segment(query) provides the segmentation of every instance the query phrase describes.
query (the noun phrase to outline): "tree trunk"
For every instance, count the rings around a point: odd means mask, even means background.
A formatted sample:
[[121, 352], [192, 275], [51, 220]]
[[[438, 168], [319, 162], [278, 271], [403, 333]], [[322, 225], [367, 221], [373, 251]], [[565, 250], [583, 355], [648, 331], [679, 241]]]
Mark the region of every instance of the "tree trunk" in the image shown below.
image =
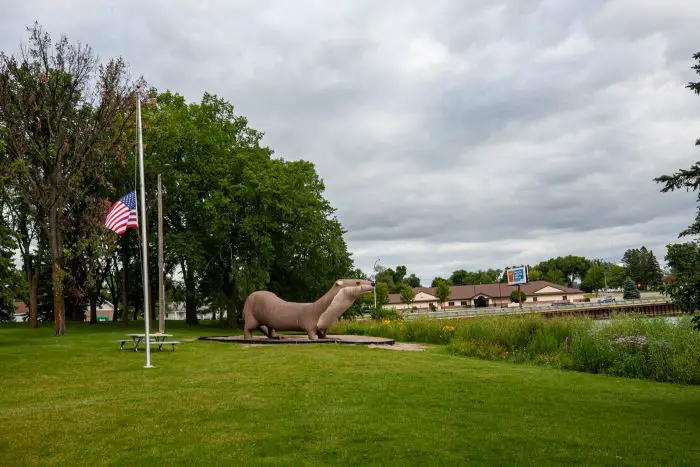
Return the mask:
[[186, 304], [186, 323], [190, 325], [194, 325], [198, 324], [198, 320], [196, 312], [196, 306], [195, 283], [192, 271], [184, 267], [183, 263], [183, 270], [185, 281], [185, 288], [186, 296], [185, 300]]
[[90, 295], [90, 312], [89, 320], [90, 324], [97, 324], [96, 313], [98, 294], [96, 288], [95, 290], [91, 290]]
[[73, 321], [78, 321], [79, 319], [78, 315], [80, 308], [74, 301], [70, 300], [69, 301], [67, 309], [71, 312], [67, 314], [71, 317], [72, 322]]
[[149, 296], [149, 304], [150, 322], [152, 327], [156, 320], [155, 307], [155, 302], [153, 298], [155, 294], [154, 285], [155, 281], [149, 281], [149, 288], [148, 292]]
[[224, 285], [226, 288], [225, 292], [227, 299], [227, 307], [226, 311], [227, 315], [226, 320], [228, 327], [233, 328], [238, 327], [239, 323], [237, 310], [238, 298], [238, 293], [235, 280], [233, 280], [227, 273], [224, 279]]
[[123, 248], [122, 255], [123, 262], [122, 273], [122, 320], [125, 327], [128, 327], [129, 322], [128, 305], [128, 278], [129, 260], [127, 248]]
[[61, 266], [61, 254], [60, 233], [58, 223], [58, 210], [56, 206], [52, 206], [49, 211], [49, 233], [51, 253], [52, 271], [53, 304], [54, 318], [54, 334], [61, 336], [65, 334], [65, 316], [63, 290], [62, 284], [63, 280]]
[[38, 266], [35, 265], [34, 271], [30, 267], [28, 270], [29, 292], [29, 297], [30, 301], [29, 306], [29, 322], [31, 328], [38, 328]]

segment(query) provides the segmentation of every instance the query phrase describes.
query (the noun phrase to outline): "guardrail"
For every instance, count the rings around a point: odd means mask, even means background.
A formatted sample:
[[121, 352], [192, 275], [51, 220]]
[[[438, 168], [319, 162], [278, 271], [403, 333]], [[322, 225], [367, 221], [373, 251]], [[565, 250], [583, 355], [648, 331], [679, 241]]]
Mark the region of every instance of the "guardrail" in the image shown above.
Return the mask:
[[415, 319], [421, 317], [435, 319], [446, 319], [458, 317], [473, 316], [484, 316], [504, 314], [514, 315], [526, 312], [531, 313], [544, 312], [552, 310], [574, 310], [590, 308], [617, 308], [633, 306], [636, 304], [645, 305], [673, 303], [671, 300], [663, 297], [656, 297], [654, 298], [623, 300], [608, 303], [588, 302], [579, 302], [568, 305], [530, 305], [521, 307], [495, 308], [466, 308], [432, 312], [403, 312], [401, 316], [405, 319]]

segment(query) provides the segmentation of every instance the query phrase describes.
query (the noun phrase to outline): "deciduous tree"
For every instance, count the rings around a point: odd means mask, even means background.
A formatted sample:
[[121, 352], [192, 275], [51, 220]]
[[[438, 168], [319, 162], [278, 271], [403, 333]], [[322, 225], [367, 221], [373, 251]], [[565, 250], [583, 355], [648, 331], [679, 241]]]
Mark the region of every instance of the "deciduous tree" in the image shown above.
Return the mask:
[[[37, 23], [29, 29], [29, 42], [16, 56], [0, 53], [0, 124], [4, 129], [4, 139], [16, 183], [14, 187], [27, 202], [43, 214], [40, 220], [51, 250], [51, 269], [55, 334], [62, 335], [65, 331], [65, 320], [63, 286], [64, 275], [62, 235], [65, 227], [64, 211], [77, 199], [81, 199], [87, 187], [92, 183], [104, 183], [102, 177], [106, 168], [103, 157], [109, 154], [122, 137], [125, 120], [120, 117], [128, 112], [131, 94], [125, 63], [120, 59], [112, 60], [101, 66], [89, 46], [69, 43], [64, 35], [55, 43]], [[86, 181], [86, 174], [94, 178]]]

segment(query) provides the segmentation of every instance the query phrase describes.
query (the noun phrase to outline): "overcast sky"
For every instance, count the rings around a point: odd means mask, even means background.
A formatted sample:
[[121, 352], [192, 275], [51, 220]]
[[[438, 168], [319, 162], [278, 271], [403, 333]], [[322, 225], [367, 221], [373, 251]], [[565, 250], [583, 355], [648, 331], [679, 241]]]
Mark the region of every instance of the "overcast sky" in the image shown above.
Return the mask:
[[700, 149], [693, 144], [700, 135], [700, 99], [684, 86], [700, 77], [692, 73], [692, 54], [700, 51], [700, 1], [688, 0], [339, 1], [96, 1], [2, 0], [0, 49], [13, 53], [28, 36], [23, 28], [37, 19], [51, 34], [90, 44], [102, 58], [123, 56], [134, 75], [141, 75], [160, 90], [170, 89], [197, 101], [205, 90], [230, 100], [253, 127], [266, 132], [265, 143], [286, 159], [312, 160], [326, 184], [326, 194], [347, 231], [346, 238], [357, 267], [369, 272], [376, 258], [385, 266], [405, 265], [428, 285], [435, 275], [447, 276], [455, 269], [497, 268], [570, 254], [618, 260], [625, 249], [647, 245], [662, 261], [666, 247], [695, 217], [695, 194], [683, 192], [662, 195], [653, 178], [700, 161]]

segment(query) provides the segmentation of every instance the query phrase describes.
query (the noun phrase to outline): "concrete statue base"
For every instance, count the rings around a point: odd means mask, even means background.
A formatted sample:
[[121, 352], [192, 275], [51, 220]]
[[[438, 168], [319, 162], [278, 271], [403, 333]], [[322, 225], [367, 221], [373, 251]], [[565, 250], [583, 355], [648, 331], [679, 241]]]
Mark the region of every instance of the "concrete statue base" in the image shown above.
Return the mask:
[[251, 336], [249, 339], [242, 335], [234, 336], [210, 336], [200, 337], [199, 340], [205, 340], [244, 344], [262, 344], [266, 345], [277, 344], [285, 345], [298, 344], [321, 344], [325, 343], [346, 344], [373, 345], [394, 345], [395, 341], [392, 339], [368, 336], [350, 335], [327, 335], [323, 338], [318, 338], [311, 341], [307, 335], [302, 334], [290, 335], [283, 335], [277, 334], [275, 338], [269, 338], [265, 336]]

